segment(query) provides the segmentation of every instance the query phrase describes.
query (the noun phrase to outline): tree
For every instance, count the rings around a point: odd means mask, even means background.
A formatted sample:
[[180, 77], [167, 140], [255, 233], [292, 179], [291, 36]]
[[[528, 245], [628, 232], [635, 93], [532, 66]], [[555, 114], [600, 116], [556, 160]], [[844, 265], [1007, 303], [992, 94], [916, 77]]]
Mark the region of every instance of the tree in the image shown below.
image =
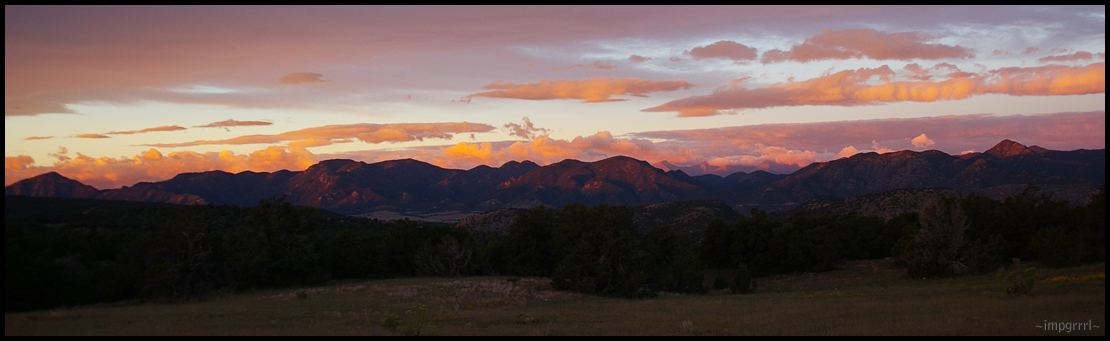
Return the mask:
[[925, 207], [919, 216], [921, 227], [914, 236], [912, 245], [909, 251], [903, 255], [903, 261], [909, 266], [908, 273], [911, 277], [924, 277], [955, 274], [967, 268], [962, 264], [960, 251], [966, 243], [965, 234], [970, 224], [967, 219], [956, 199], [947, 197], [941, 197]]
[[736, 240], [734, 229], [730, 225], [720, 218], [717, 218], [709, 223], [704, 232], [704, 236], [699, 249], [699, 260], [706, 266], [712, 268], [729, 268], [732, 257], [732, 245]]
[[672, 292], [695, 293], [703, 293], [707, 290], [702, 283], [705, 277], [696, 255], [691, 248], [685, 235], [674, 234], [669, 225], [662, 225], [649, 230], [643, 237], [650, 258], [651, 280], [657, 289]]
[[430, 241], [425, 245], [417, 255], [417, 260], [422, 269], [427, 272], [439, 276], [456, 277], [473, 267], [472, 261], [474, 247], [468, 243], [461, 243], [454, 237], [450, 235], [442, 235], [437, 244]]
[[[559, 263], [552, 275], [552, 284], [555, 289], [575, 291], [592, 294], [623, 297], [643, 297], [656, 295], [650, 279], [649, 268], [650, 261], [642, 239], [637, 233], [633, 224], [631, 209], [622, 206], [612, 207], [603, 205], [593, 208], [587, 208], [568, 205], [563, 212], [571, 211], [569, 216], [560, 215], [560, 228], [570, 229], [562, 231], [557, 230], [555, 234], [564, 238], [570, 252]], [[582, 231], [579, 238], [572, 239], [568, 238], [578, 231]]]

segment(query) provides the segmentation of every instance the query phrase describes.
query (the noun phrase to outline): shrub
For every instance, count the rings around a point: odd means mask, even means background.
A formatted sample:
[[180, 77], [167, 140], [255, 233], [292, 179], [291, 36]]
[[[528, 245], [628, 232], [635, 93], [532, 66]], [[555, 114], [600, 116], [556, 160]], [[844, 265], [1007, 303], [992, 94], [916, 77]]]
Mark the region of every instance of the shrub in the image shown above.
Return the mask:
[[390, 331], [395, 331], [401, 323], [400, 315], [396, 314], [388, 313], [384, 315], [384, 316], [381, 322], [381, 326], [385, 328], [392, 330]]
[[1013, 261], [1015, 269], [1012, 271], [1007, 271], [1003, 268], [998, 269], [998, 277], [1002, 285], [1003, 293], [1011, 297], [1023, 295], [1029, 295], [1033, 288], [1036, 278], [1036, 270], [1032, 267], [1025, 269], [1020, 268], [1020, 258], [1013, 258]]
[[742, 294], [751, 293], [756, 287], [752, 272], [748, 268], [745, 264], [741, 264], [734, 273], [733, 280], [730, 286], [730, 290], [735, 293], [740, 293]]
[[419, 306], [414, 306], [412, 310], [406, 311], [406, 314], [413, 315], [410, 319], [404, 330], [404, 334], [408, 336], [418, 336], [422, 335], [423, 329], [425, 327], [426, 315], [428, 309], [426, 305], [417, 305]]

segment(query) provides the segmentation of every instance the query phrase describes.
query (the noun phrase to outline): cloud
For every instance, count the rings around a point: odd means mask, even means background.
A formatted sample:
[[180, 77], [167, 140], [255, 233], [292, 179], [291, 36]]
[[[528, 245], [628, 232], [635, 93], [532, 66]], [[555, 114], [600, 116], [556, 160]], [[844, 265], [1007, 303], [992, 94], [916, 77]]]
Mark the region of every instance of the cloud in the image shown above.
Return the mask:
[[894, 150], [892, 149], [881, 146], [879, 142], [876, 140], [872, 140], [872, 150], [878, 153], [879, 154], [884, 154], [894, 152]]
[[691, 56], [695, 60], [707, 59], [711, 58], [724, 59], [736, 61], [745, 61], [757, 59], [757, 49], [731, 41], [724, 40], [702, 47], [696, 47], [683, 53]]
[[922, 32], [885, 33], [872, 29], [854, 29], [832, 30], [826, 29], [819, 33], [805, 40], [802, 44], [793, 46], [790, 50], [786, 51], [776, 49], [765, 52], [761, 60], [763, 64], [789, 61], [804, 62], [828, 59], [856, 59], [867, 58], [875, 60], [898, 60], [954, 58], [959, 59], [974, 57], [972, 50], [964, 47], [927, 43], [938, 38]]
[[99, 139], [103, 139], [110, 138], [109, 136], [101, 134], [93, 134], [89, 133], [91, 134], [82, 134], [74, 135], [74, 137], [80, 138]]
[[662, 105], [642, 110], [646, 112], [678, 112], [679, 117], [711, 116], [725, 114], [735, 114], [738, 110], [793, 106], [827, 105], [842, 106], [874, 105], [896, 102], [931, 102], [941, 100], [958, 100], [985, 94], [1002, 94], [1016, 96], [1044, 96], [1092, 94], [1105, 92], [1105, 63], [1097, 63], [1079, 67], [1073, 67], [1054, 65], [1026, 68], [1015, 67], [992, 70], [980, 75], [953, 72], [946, 81], [897, 81], [895, 72], [887, 66], [843, 71], [799, 82], [779, 83], [760, 88], [749, 88], [744, 84], [747, 79], [740, 79], [727, 86], [718, 87], [711, 95], [695, 96], [668, 102]]
[[929, 139], [924, 133], [916, 137], [911, 140], [912, 145], [916, 148], [924, 148], [929, 147], [935, 145], [935, 141]]
[[231, 119], [224, 121], [214, 122], [209, 124], [198, 126], [194, 126], [200, 128], [225, 128], [243, 126], [261, 126], [272, 125], [272, 122], [260, 121], [237, 121], [233, 119]]
[[640, 97], [646, 97], [645, 93], [673, 91], [695, 87], [683, 80], [669, 81], [650, 81], [633, 78], [616, 79], [605, 77], [600, 77], [581, 80], [560, 80], [518, 85], [499, 81], [483, 87], [492, 91], [472, 94], [467, 97], [513, 98], [517, 99], [538, 100], [563, 99], [581, 99], [585, 103], [592, 103], [616, 101], [622, 101], [626, 99], [614, 99], [610, 96], [625, 95]]
[[[914, 142], [927, 144], [930, 148], [952, 153], [970, 150], [986, 150], [1005, 138], [1028, 145], [1036, 145], [1055, 150], [1094, 149], [1105, 148], [1105, 111], [1089, 112], [999, 116], [988, 114], [828, 122], [768, 124], [705, 129], [654, 131], [629, 134], [631, 138], [649, 139], [657, 145], [694, 150], [701, 156], [724, 156], [751, 153], [759, 146], [776, 146], [792, 150], [825, 152], [840, 154], [863, 152], [858, 146], [871, 146], [871, 151], [917, 149], [924, 147], [914, 146]], [[921, 131], [927, 131], [929, 136], [924, 136]], [[918, 136], [908, 140], [906, 136]]]
[[568, 159], [591, 161], [599, 160], [607, 157], [621, 155], [649, 161], [672, 160], [679, 162], [693, 162], [692, 151], [664, 147], [643, 139], [628, 139], [616, 138], [606, 131], [602, 131], [593, 135], [576, 137], [570, 140], [554, 139], [546, 135], [536, 137], [528, 141], [519, 141], [506, 145], [502, 143], [471, 143], [461, 142], [455, 145], [440, 148], [440, 154], [426, 154], [432, 163], [451, 168], [467, 168], [482, 164], [489, 165], [499, 165], [511, 160], [530, 160], [543, 165]]
[[328, 80], [323, 80], [322, 77], [323, 75], [319, 73], [305, 72], [295, 72], [287, 75], [279, 79], [279, 83], [288, 85], [305, 84], [319, 83], [324, 82], [328, 82]]
[[[999, 43], [1051, 42], [1055, 45], [1075, 46], [1105, 33], [1105, 21], [1089, 15], [1100, 12], [1100, 7], [1071, 7], [1042, 11], [1019, 6], [950, 8], [894, 7], [885, 8], [831, 7], [800, 8], [771, 6], [766, 8], [685, 7], [681, 8], [518, 8], [423, 8], [279, 7], [259, 9], [75, 7], [44, 11], [34, 8], [9, 8], [7, 24], [15, 29], [7, 31], [6, 61], [14, 66], [6, 70], [6, 115], [35, 115], [45, 113], [72, 113], [67, 104], [94, 102], [132, 103], [159, 100], [150, 89], [205, 84], [232, 86], [239, 89], [272, 87], [277, 90], [216, 96], [211, 94], [174, 97], [181, 103], [221, 103], [237, 107], [330, 108], [365, 89], [400, 85], [404, 89], [438, 87], [443, 76], [465, 68], [476, 74], [517, 71], [507, 54], [495, 52], [525, 47], [576, 53], [583, 42], [613, 41], [622, 37], [637, 37], [645, 41], [668, 41], [690, 35], [707, 36], [706, 29], [732, 27], [731, 35], [785, 34], [809, 27], [841, 27], [845, 22], [878, 27], [966, 27], [972, 21], [976, 28], [959, 34], [998, 37]], [[361, 77], [369, 83], [356, 84], [332, 81], [340, 91], [312, 94], [316, 101], [305, 101], [306, 95], [293, 96], [276, 81], [294, 70], [333, 74], [359, 65], [387, 73], [385, 77]], [[670, 56], [660, 54], [656, 59], [665, 60]], [[126, 24], [115, 18], [127, 18]]]
[[[696, 165], [705, 161], [722, 169], [729, 165], [762, 166], [769, 164], [790, 165], [794, 170], [814, 162], [825, 161], [871, 151], [882, 153], [912, 148], [924, 141], [932, 141], [935, 148], [950, 153], [973, 150], [985, 150], [1006, 138], [1028, 145], [1038, 145], [1052, 150], [1105, 149], [1105, 111], [1092, 112], [999, 116], [984, 114], [917, 118], [758, 125], [704, 129], [644, 132], [617, 137], [606, 131], [567, 140], [552, 138], [548, 135], [535, 136], [528, 141], [464, 142], [447, 146], [428, 146], [319, 155], [308, 152], [307, 147], [350, 141], [342, 139], [313, 138], [291, 139], [287, 146], [271, 146], [246, 154], [239, 154], [229, 151], [201, 153], [187, 151], [164, 154], [154, 148], [130, 157], [94, 158], [78, 153], [75, 158], [67, 157], [68, 150], [63, 147], [49, 155], [59, 158], [53, 166], [41, 167], [31, 166], [30, 156], [6, 157], [5, 184], [53, 170], [99, 188], [110, 188], [142, 181], [157, 181], [167, 179], [181, 172], [197, 172], [217, 169], [235, 173], [245, 171], [301, 170], [319, 160], [336, 157], [353, 158], [368, 162], [407, 158], [415, 158], [447, 168], [469, 168], [479, 165], [498, 166], [508, 161], [530, 160], [543, 165], [569, 158], [590, 162], [617, 155], [629, 156], [656, 164], [664, 160], [681, 165]], [[920, 134], [921, 130], [929, 131], [933, 138]], [[866, 151], [855, 146], [871, 146]], [[904, 138], [917, 135], [915, 139]]]
[[248, 135], [222, 140], [204, 140], [181, 143], [155, 144], [147, 144], [146, 146], [165, 148], [223, 144], [230, 145], [253, 144], [271, 144], [310, 139], [329, 140], [336, 142], [353, 138], [367, 143], [376, 144], [384, 142], [402, 142], [418, 140], [422, 141], [427, 138], [446, 139], [452, 138], [454, 133], [487, 132], [492, 131], [495, 127], [485, 124], [461, 122], [462, 123], [427, 123], [365, 124], [332, 125], [310, 128], [273, 135]]
[[858, 153], [859, 153], [859, 151], [856, 147], [849, 145], [849, 146], [842, 148], [840, 152], [836, 155], [842, 158], [849, 157]]
[[550, 130], [542, 128], [535, 128], [533, 124], [528, 117], [523, 117], [523, 124], [507, 123], [503, 127], [510, 129], [510, 136], [516, 136], [531, 140], [537, 136], [537, 132], [544, 134], [548, 134]]
[[174, 125], [175, 126], [163, 126], [133, 131], [127, 131], [111, 132], [105, 133], [111, 135], [122, 135], [153, 132], [168, 131], [186, 130], [187, 128], [182, 127]]
[[5, 157], [5, 171], [14, 170], [22, 170], [26, 169], [28, 165], [34, 164], [34, 159], [29, 156], [25, 155], [20, 155], [15, 157]]
[[552, 68], [552, 71], [561, 71], [573, 69], [577, 68], [606, 70], [613, 69], [617, 68], [617, 66], [611, 63], [598, 60], [588, 64], [576, 64], [568, 67], [558, 68]]
[[54, 137], [52, 136], [42, 136], [44, 137], [36, 136], [31, 136], [23, 139], [26, 140], [39, 140], [50, 139]]
[[627, 60], [631, 63], [641, 63], [647, 61], [652, 60], [652, 58], [638, 55], [631, 55]]
[[319, 161], [314, 155], [303, 148], [278, 146], [271, 146], [248, 154], [238, 154], [228, 151], [199, 153], [188, 151], [165, 154], [153, 148], [133, 156], [116, 158], [106, 157], [95, 158], [78, 153], [75, 158], [57, 161], [52, 166], [11, 169], [9, 165], [11, 161], [6, 158], [5, 185], [9, 185], [16, 181], [47, 172], [54, 171], [64, 176], [101, 189], [114, 188], [143, 181], [159, 181], [168, 179], [180, 173], [219, 170], [235, 173], [244, 171], [269, 172], [285, 169], [299, 171]]
[[1088, 61], [1092, 60], [1093, 56], [1091, 53], [1087, 52], [1080, 51], [1069, 55], [1059, 55], [1049, 56], [1037, 59], [1037, 62], [1043, 63], [1058, 62]]
[[677, 57], [671, 57], [667, 59], [672, 62], [681, 62], [682, 60], [681, 58]]
[[63, 146], [59, 146], [59, 151], [55, 153], [49, 153], [46, 155], [56, 158], [60, 161], [66, 161], [72, 159], [66, 154], [68, 154], [68, 150], [67, 148]]

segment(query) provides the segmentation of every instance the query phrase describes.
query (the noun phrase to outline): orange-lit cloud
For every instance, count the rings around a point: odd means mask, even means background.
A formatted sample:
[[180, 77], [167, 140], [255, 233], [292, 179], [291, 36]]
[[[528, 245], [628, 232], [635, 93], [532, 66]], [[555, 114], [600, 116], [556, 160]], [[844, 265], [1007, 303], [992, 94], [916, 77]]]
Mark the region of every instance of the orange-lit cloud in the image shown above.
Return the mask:
[[117, 131], [105, 133], [111, 135], [123, 135], [143, 133], [154, 132], [169, 131], [186, 130], [187, 128], [182, 127], [174, 125], [176, 126], [163, 126], [132, 131]]
[[924, 133], [916, 137], [911, 140], [911, 144], [915, 147], [921, 149], [919, 148], [924, 148], [929, 147], [935, 145], [935, 141], [929, 139]]
[[645, 93], [672, 91], [692, 88], [694, 85], [682, 80], [672, 81], [650, 81], [633, 78], [616, 79], [605, 77], [600, 77], [581, 80], [560, 80], [518, 85], [499, 81], [483, 87], [492, 91], [472, 94], [467, 97], [513, 98], [517, 99], [538, 100], [563, 99], [579, 99], [587, 103], [621, 101], [626, 99], [614, 99], [610, 96], [624, 95], [646, 97]]
[[1043, 96], [1105, 93], [1105, 63], [1097, 63], [1079, 67], [1070, 67], [1053, 65], [1028, 68], [1011, 67], [990, 71], [975, 90], [975, 94], [986, 94], [990, 93], [1020, 96]]
[[684, 52], [685, 55], [689, 55], [695, 60], [707, 59], [711, 58], [724, 59], [736, 61], [745, 61], [757, 59], [757, 49], [731, 41], [723, 40], [706, 46], [700, 46]]
[[571, 66], [559, 68], [552, 68], [552, 71], [561, 71], [573, 69], [577, 68], [588, 69], [594, 69], [605, 70], [614, 69], [618, 67], [611, 63], [598, 60], [591, 63], [585, 64], [576, 64]]
[[28, 165], [34, 164], [34, 159], [29, 156], [25, 155], [20, 155], [15, 157], [5, 157], [5, 171], [14, 170], [21, 170], [26, 169]]
[[23, 139], [26, 140], [39, 140], [50, 139], [54, 137], [52, 136], [31, 136]]
[[418, 140], [422, 141], [427, 138], [442, 139], [451, 139], [455, 133], [488, 132], [494, 130], [493, 126], [483, 124], [463, 122], [459, 123], [418, 123], [333, 125], [309, 128], [273, 135], [248, 135], [222, 140], [205, 140], [181, 143], [155, 144], [150, 144], [146, 146], [165, 148], [225, 144], [230, 145], [253, 144], [271, 144], [310, 139], [339, 141], [353, 138], [367, 143], [376, 144], [384, 142], [402, 142]]
[[530, 160], [543, 165], [569, 158], [590, 161], [618, 155], [629, 156], [656, 164], [666, 160], [672, 164], [689, 166], [704, 163], [723, 172], [731, 166], [743, 166], [749, 169], [777, 169], [790, 172], [814, 162], [827, 161], [864, 152], [886, 153], [908, 149], [937, 149], [952, 153], [969, 150], [986, 150], [1004, 138], [1056, 150], [1071, 150], [1081, 148], [1097, 149], [1105, 146], [1105, 115], [1101, 112], [1014, 116], [972, 115], [879, 120], [757, 125], [721, 128], [634, 133], [626, 137], [615, 137], [607, 132], [565, 140], [542, 135], [528, 141], [463, 143], [440, 147], [423, 147], [401, 150], [359, 152], [339, 157], [362, 158], [369, 162], [403, 158], [417, 158], [443, 167], [465, 169], [479, 165], [497, 166], [509, 161]]
[[1093, 57], [1092, 53], [1080, 51], [1069, 55], [1057, 55], [1049, 56], [1037, 59], [1037, 61], [1041, 63], [1060, 62], [1087, 61], [1091, 61]]
[[[903, 101], [924, 102], [964, 99], [975, 95], [992, 94], [1002, 94], [1016, 96], [1043, 96], [1092, 94], [1105, 92], [1105, 62], [1079, 67], [1053, 65], [1027, 68], [1003, 68], [970, 77], [954, 77], [941, 81], [897, 81], [895, 72], [886, 66], [843, 71], [800, 82], [779, 83], [760, 88], [749, 88], [744, 85], [745, 79], [738, 80], [729, 85], [720, 87], [709, 95], [697, 96], [671, 101], [659, 106], [642, 110], [648, 112], [678, 112], [680, 117], [708, 116], [735, 113], [739, 110], [791, 106], [825, 105], [846, 106], [871, 105]], [[965, 74], [954, 72], [948, 76]]]
[[81, 138], [97, 139], [101, 139], [110, 138], [109, 136], [101, 134], [94, 134], [90, 133], [88, 134], [80, 134], [74, 135], [74, 137]]
[[532, 139], [538, 135], [537, 133], [544, 134], [551, 132], [547, 129], [535, 127], [528, 117], [523, 117], [523, 124], [509, 123], [504, 125], [503, 127], [509, 129], [511, 136], [516, 136], [528, 139]]
[[100, 189], [115, 188], [143, 181], [159, 181], [171, 178], [179, 173], [219, 170], [235, 173], [245, 171], [270, 172], [285, 169], [299, 171], [319, 161], [314, 155], [303, 148], [276, 146], [272, 146], [247, 154], [238, 154], [228, 151], [200, 153], [188, 151], [164, 154], [154, 148], [130, 157], [121, 157], [117, 158], [105, 157], [95, 158], [78, 153], [75, 158], [55, 162], [52, 166], [42, 167], [26, 167], [27, 163], [18, 160], [13, 164], [12, 158], [6, 158], [5, 185], [9, 185], [15, 181], [51, 171], [55, 171], [66, 177]]
[[279, 79], [279, 83], [288, 85], [305, 84], [319, 83], [328, 81], [322, 79], [323, 75], [319, 73], [305, 72], [295, 72], [287, 75]]
[[841, 151], [836, 155], [842, 158], [845, 157], [849, 157], [858, 153], [859, 153], [859, 150], [855, 147], [850, 145], [841, 149]]
[[614, 138], [607, 130], [588, 136], [579, 136], [570, 140], [554, 139], [546, 135], [536, 137], [529, 141], [518, 141], [508, 145], [487, 143], [468, 143], [462, 142], [453, 146], [441, 148], [441, 154], [424, 154], [432, 163], [450, 168], [467, 168], [482, 164], [489, 165], [499, 165], [512, 160], [529, 160], [541, 164], [547, 164], [568, 159], [576, 159], [588, 161], [598, 160], [607, 157], [621, 155], [651, 161], [672, 160], [676, 162], [691, 162], [697, 159], [690, 150], [659, 146], [647, 140]]
[[263, 121], [237, 121], [233, 119], [231, 119], [224, 121], [214, 122], [209, 124], [198, 126], [194, 126], [201, 128], [224, 128], [242, 126], [262, 126], [271, 125], [274, 123]]
[[921, 32], [886, 33], [871, 29], [847, 29], [834, 31], [826, 29], [787, 51], [779, 50], [771, 50], [764, 53], [761, 60], [763, 64], [789, 61], [804, 62], [828, 59], [854, 59], [867, 58], [877, 60], [907, 60], [918, 59], [969, 58], [974, 56], [972, 50], [964, 47], [927, 43], [937, 38]]
[[567, 140], [541, 135], [526, 141], [485, 142], [353, 152], [343, 154], [315, 155], [304, 148], [345, 141], [326, 139], [309, 139], [292, 140], [285, 146], [272, 146], [246, 154], [236, 154], [230, 151], [201, 153], [187, 151], [164, 154], [153, 148], [132, 157], [94, 158], [78, 153], [75, 158], [67, 157], [68, 150], [63, 147], [49, 155], [59, 158], [52, 167], [31, 166], [33, 160], [26, 156], [6, 157], [5, 184], [53, 170], [101, 189], [133, 184], [138, 181], [158, 181], [182, 172], [193, 172], [219, 169], [230, 172], [252, 171], [301, 170], [319, 160], [336, 157], [351, 158], [372, 162], [404, 158], [414, 158], [447, 168], [467, 169], [479, 165], [498, 166], [509, 161], [530, 160], [543, 165], [569, 158], [590, 162], [617, 155], [629, 156], [656, 164], [663, 161], [681, 165], [695, 165], [702, 163], [724, 170], [736, 165], [759, 169], [769, 164], [791, 166], [777, 169], [788, 171], [816, 162], [825, 161], [869, 151], [885, 153], [897, 150], [928, 147], [952, 153], [971, 150], [986, 150], [1005, 138], [1054, 150], [1105, 149], [1105, 111], [1096, 112], [1001, 116], [983, 114], [918, 118], [759, 125], [705, 129], [644, 132], [618, 138], [606, 131]]

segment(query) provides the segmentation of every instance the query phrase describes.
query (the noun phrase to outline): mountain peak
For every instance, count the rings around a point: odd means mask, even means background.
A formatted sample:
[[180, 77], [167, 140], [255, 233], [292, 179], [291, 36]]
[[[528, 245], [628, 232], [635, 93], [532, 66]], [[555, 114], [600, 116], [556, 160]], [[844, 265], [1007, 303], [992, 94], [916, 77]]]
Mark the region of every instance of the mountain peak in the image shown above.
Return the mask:
[[1007, 138], [985, 152], [985, 154], [991, 155], [1000, 158], [1005, 158], [1018, 155], [1034, 154], [1034, 152], [1024, 145], [1010, 140]]
[[18, 195], [48, 197], [85, 198], [90, 198], [96, 195], [99, 191], [93, 187], [84, 184], [78, 181], [67, 178], [55, 172], [49, 172], [37, 176], [22, 180], [5, 187], [5, 195]]

